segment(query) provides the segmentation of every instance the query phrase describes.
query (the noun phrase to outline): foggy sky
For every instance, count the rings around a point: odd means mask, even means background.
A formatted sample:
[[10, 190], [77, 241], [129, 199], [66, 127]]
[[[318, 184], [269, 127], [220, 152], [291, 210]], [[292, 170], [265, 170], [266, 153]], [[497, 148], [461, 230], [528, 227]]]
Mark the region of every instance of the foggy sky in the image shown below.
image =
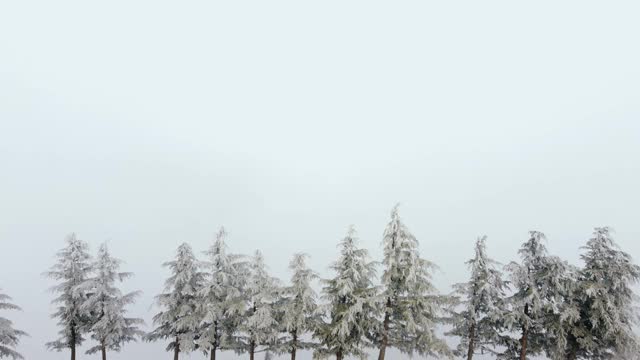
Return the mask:
[[[533, 228], [547, 233], [549, 251], [579, 265], [579, 250], [595, 226], [612, 225], [616, 241], [628, 252], [640, 258], [638, 207], [640, 200], [640, 56], [638, 2], [554, 1], [523, 2], [233, 1], [126, 1], [101, 2], [73, 1], [2, 1], [0, 9], [0, 286], [25, 311], [5, 314], [32, 336], [22, 340], [19, 350], [29, 359], [68, 359], [68, 353], [47, 353], [43, 343], [57, 338], [55, 321], [49, 319], [52, 282], [42, 277], [70, 231], [89, 242], [94, 252], [103, 240], [136, 276], [124, 284], [125, 289], [145, 292], [130, 313], [145, 318], [151, 330], [153, 296], [161, 291], [167, 272], [161, 268], [181, 242], [189, 242], [199, 254], [210, 244], [219, 225], [228, 228], [230, 251], [248, 253], [261, 249], [273, 274], [287, 280], [287, 264], [294, 251], [311, 253], [310, 265], [325, 277], [337, 253], [336, 245], [351, 223], [374, 259], [380, 260], [382, 232], [394, 203], [401, 202], [400, 214], [420, 242], [422, 255], [441, 266], [434, 279], [441, 292], [450, 292], [450, 285], [468, 278], [464, 262], [472, 255], [475, 238], [486, 233], [490, 255], [504, 263], [516, 259], [516, 250]], [[123, 354], [110, 354], [111, 359], [169, 359], [162, 343], [127, 345]], [[237, 358], [225, 352], [221, 359]]]

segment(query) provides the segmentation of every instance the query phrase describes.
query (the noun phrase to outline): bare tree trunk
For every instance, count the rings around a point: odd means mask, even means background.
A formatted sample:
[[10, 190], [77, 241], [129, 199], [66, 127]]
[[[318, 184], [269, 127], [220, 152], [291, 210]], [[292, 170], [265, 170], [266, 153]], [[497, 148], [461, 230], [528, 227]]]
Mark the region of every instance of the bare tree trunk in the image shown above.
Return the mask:
[[216, 356], [217, 346], [220, 344], [218, 332], [218, 322], [217, 320], [213, 322], [214, 344], [213, 342], [210, 351], [210, 360], [215, 360]]
[[72, 322], [70, 326], [71, 326], [71, 337], [70, 341], [71, 355], [71, 360], [76, 360], [76, 333], [75, 324]]
[[[101, 348], [102, 360], [106, 360], [107, 359], [106, 352], [106, 342], [104, 338], [101, 342]], [[102, 301], [101, 310], [101, 317], [102, 319], [105, 315], [104, 306], [105, 300], [106, 300], [104, 295], [103, 294], [101, 301]]]
[[521, 345], [521, 347], [520, 360], [526, 360], [527, 344], [528, 331], [526, 327], [524, 326], [523, 325], [522, 332], [522, 337], [520, 341]]
[[471, 324], [469, 331], [469, 344], [467, 356], [467, 360], [472, 360], [474, 354], [475, 344], [475, 332], [476, 326], [475, 322]]
[[297, 341], [297, 331], [293, 331], [293, 338], [292, 343], [293, 343], [291, 351], [291, 360], [296, 360]]
[[[524, 324], [522, 327], [522, 336], [520, 341], [521, 345], [521, 347], [520, 360], [526, 360], [527, 345], [528, 339], [528, 329]], [[524, 312], [525, 316], [529, 316], [529, 306], [527, 303], [525, 306]]]
[[179, 345], [179, 338], [177, 335], [176, 337], [174, 351], [174, 360], [179, 360], [179, 354], [180, 350]]
[[[250, 352], [249, 350], [250, 356], [250, 360], [254, 360], [256, 344], [255, 345], [255, 341], [252, 340], [250, 343]], [[253, 307], [253, 312], [254, 314], [257, 310], [257, 307], [255, 303], [254, 302], [252, 309]]]
[[386, 350], [387, 345], [388, 347], [388, 335], [390, 323], [390, 316], [391, 298], [388, 298], [387, 301], [385, 315], [383, 325], [383, 331], [382, 338], [380, 346], [378, 360], [385, 360]]
[[577, 343], [577, 339], [571, 334], [569, 334], [568, 339], [568, 345], [567, 345], [569, 349], [567, 355], [567, 360], [576, 360], [577, 358], [577, 348], [578, 344]]
[[343, 359], [343, 355], [342, 350], [338, 350], [338, 352], [336, 354], [336, 360], [341, 360]]
[[[472, 321], [469, 331], [469, 344], [467, 356], [467, 360], [472, 360], [474, 354], [475, 348], [476, 323], [478, 309], [474, 308], [472, 315], [474, 317], [470, 320]], [[473, 298], [477, 297], [477, 284], [474, 284], [473, 289]]]

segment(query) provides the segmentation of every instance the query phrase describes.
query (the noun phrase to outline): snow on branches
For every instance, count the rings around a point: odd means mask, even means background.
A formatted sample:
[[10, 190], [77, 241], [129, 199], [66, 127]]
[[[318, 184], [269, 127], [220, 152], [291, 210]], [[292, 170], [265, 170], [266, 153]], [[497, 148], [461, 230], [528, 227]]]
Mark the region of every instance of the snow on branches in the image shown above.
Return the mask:
[[[28, 335], [23, 331], [14, 328], [12, 321], [0, 315], [0, 358], [11, 358], [15, 360], [19, 359], [23, 359], [23, 357], [16, 349], [16, 348], [20, 341], [20, 337]], [[0, 292], [0, 310], [20, 310], [20, 308], [11, 302], [11, 297], [5, 294]]]

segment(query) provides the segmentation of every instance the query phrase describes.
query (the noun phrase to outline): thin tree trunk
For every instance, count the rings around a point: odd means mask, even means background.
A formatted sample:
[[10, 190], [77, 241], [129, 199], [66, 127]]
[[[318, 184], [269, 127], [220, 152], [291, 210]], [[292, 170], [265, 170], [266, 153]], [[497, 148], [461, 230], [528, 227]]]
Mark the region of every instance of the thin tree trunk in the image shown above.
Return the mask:
[[219, 343], [218, 332], [218, 322], [217, 320], [213, 322], [214, 342], [212, 345], [210, 352], [210, 360], [214, 360], [216, 359], [216, 355], [217, 347], [220, 342]]
[[475, 322], [471, 324], [469, 331], [469, 344], [467, 356], [467, 360], [472, 360], [474, 354], [475, 344], [475, 332], [476, 326]]
[[177, 335], [176, 337], [174, 351], [174, 360], [179, 360], [179, 354], [180, 350], [179, 345], [179, 338]]
[[382, 338], [380, 346], [378, 360], [385, 360], [386, 350], [387, 345], [388, 347], [388, 335], [390, 324], [390, 314], [391, 302], [391, 298], [388, 298], [387, 301], [385, 315], [383, 323], [383, 331]]
[[71, 326], [71, 337], [70, 341], [71, 355], [71, 360], [76, 360], [76, 332], [75, 325], [72, 321]]
[[[101, 348], [102, 360], [106, 360], [107, 359], [106, 352], [106, 345], [104, 339], [103, 340], [101, 343]], [[104, 304], [106, 300], [104, 295], [102, 296], [101, 309], [101, 318], [104, 318], [105, 314], [104, 308]]]
[[210, 351], [210, 360], [216, 360], [216, 350], [217, 350], [216, 346], [213, 346]]
[[336, 353], [336, 360], [342, 360], [343, 358], [343, 353], [341, 349]]
[[577, 358], [577, 348], [578, 344], [577, 343], [577, 339], [571, 334], [569, 334], [567, 344], [568, 347], [567, 360], [576, 360]]
[[527, 345], [528, 329], [524, 326], [523, 325], [522, 332], [522, 337], [520, 341], [521, 343], [521, 347], [520, 360], [526, 360]]
[[[526, 360], [526, 356], [528, 339], [528, 329], [525, 324], [522, 327], [522, 336], [520, 341], [521, 343], [521, 347], [520, 360]], [[524, 312], [525, 316], [529, 316], [529, 306], [527, 303], [525, 306]]]
[[297, 341], [297, 331], [294, 331], [293, 334], [291, 354], [291, 360], [296, 360]]
[[[252, 340], [250, 343], [250, 360], [254, 360], [255, 350], [256, 346], [255, 341]], [[254, 301], [253, 308], [254, 315], [257, 310], [257, 307]]]
[[[469, 346], [467, 356], [467, 360], [472, 360], [474, 354], [475, 348], [476, 323], [478, 309], [474, 307], [474, 310], [472, 314], [473, 318], [471, 319], [472, 321], [469, 331]], [[477, 285], [478, 284], [474, 283], [473, 290], [473, 298], [476, 298], [477, 294]]]

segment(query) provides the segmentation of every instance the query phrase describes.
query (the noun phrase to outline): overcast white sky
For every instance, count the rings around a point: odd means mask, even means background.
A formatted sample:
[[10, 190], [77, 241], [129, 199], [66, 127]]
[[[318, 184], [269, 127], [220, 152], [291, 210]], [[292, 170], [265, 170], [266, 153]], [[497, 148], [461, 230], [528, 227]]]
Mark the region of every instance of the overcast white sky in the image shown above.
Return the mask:
[[[150, 321], [152, 298], [161, 290], [166, 273], [159, 265], [172, 257], [178, 244], [187, 240], [199, 252], [207, 247], [220, 224], [229, 229], [231, 250], [241, 253], [261, 249], [274, 275], [287, 278], [286, 265], [294, 251], [311, 253], [311, 265], [325, 276], [347, 226], [355, 223], [364, 246], [379, 260], [381, 235], [393, 204], [402, 202], [401, 214], [420, 241], [422, 254], [442, 267], [435, 280], [442, 292], [468, 276], [463, 262], [470, 257], [475, 236], [487, 233], [490, 253], [503, 263], [515, 258], [517, 249], [532, 228], [546, 232], [550, 251], [579, 265], [579, 248], [597, 225], [614, 226], [619, 245], [640, 258], [638, 207], [640, 200], [640, 49], [638, 45], [640, 6], [636, 1], [439, 2], [417, 1], [180, 1], [6, 1], [0, 6], [0, 285], [25, 311], [8, 315], [32, 335], [19, 347], [27, 359], [66, 359], [68, 354], [47, 353], [43, 344], [57, 337], [55, 322], [49, 319], [51, 295], [44, 289], [53, 284], [40, 275], [51, 266], [65, 236], [74, 230], [94, 248], [107, 239], [112, 250], [137, 275], [125, 288], [145, 291], [131, 312]], [[168, 358], [162, 343], [132, 345], [110, 359]]]

